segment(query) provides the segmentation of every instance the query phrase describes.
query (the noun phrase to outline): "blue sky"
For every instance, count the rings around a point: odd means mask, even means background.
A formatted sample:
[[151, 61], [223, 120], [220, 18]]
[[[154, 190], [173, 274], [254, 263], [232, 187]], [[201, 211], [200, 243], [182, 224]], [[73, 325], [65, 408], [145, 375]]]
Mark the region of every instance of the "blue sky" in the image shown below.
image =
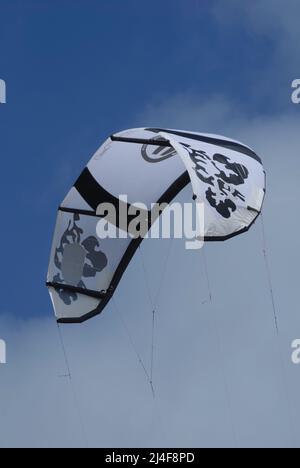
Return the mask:
[[[250, 116], [265, 113], [273, 112], [278, 105], [276, 83], [277, 73], [272, 79], [272, 99], [265, 108], [265, 95], [254, 86], [258, 76], [262, 75], [274, 52], [276, 41], [252, 33], [240, 23], [220, 28], [214, 10], [219, 2], [197, 1], [154, 1], [150, 4], [136, 0], [118, 1], [9, 1], [1, 0], [0, 67], [2, 79], [6, 79], [8, 105], [1, 108], [1, 152], [3, 156], [3, 170], [6, 175], [1, 185], [2, 199], [10, 201], [2, 205], [3, 215], [10, 227], [2, 233], [6, 247], [2, 255], [5, 266], [4, 287], [7, 293], [2, 299], [2, 309], [20, 315], [45, 314], [49, 312], [48, 299], [41, 280], [45, 275], [50, 240], [56, 207], [92, 153], [106, 136], [117, 130], [145, 124], [137, 118], [149, 104], [154, 106], [175, 95], [194, 95], [200, 101], [221, 93]], [[289, 82], [290, 76], [286, 73], [286, 89], [279, 89], [279, 95], [286, 94], [285, 101], [289, 105]], [[22, 265], [17, 295], [15, 293], [15, 271]], [[203, 131], [216, 131], [208, 122]], [[19, 267], [11, 259], [16, 253]], [[158, 118], [153, 118], [152, 125], [157, 125]], [[193, 129], [200, 130], [196, 121]], [[26, 267], [27, 275], [21, 274]]]
[[[117, 130], [144, 125], [176, 127], [223, 134], [244, 140], [262, 154], [269, 176], [269, 192], [265, 212], [270, 245], [271, 265], [277, 296], [282, 334], [280, 344], [289, 373], [288, 389], [296, 389], [300, 384], [300, 371], [289, 368], [289, 343], [300, 328], [297, 310], [297, 261], [292, 243], [297, 243], [297, 193], [299, 108], [291, 104], [291, 81], [299, 76], [300, 60], [297, 54], [299, 4], [295, 1], [254, 0], [245, 5], [236, 0], [170, 0], [146, 2], [139, 0], [51, 0], [0, 0], [0, 78], [7, 82], [7, 105], [0, 105], [0, 147], [2, 167], [1, 193], [2, 207], [2, 291], [0, 309], [0, 334], [11, 341], [12, 363], [4, 370], [5, 392], [9, 393], [12, 385], [24, 386], [24, 394], [12, 396], [11, 406], [23, 408], [21, 412], [5, 410], [6, 424], [23, 423], [29, 417], [24, 407], [32, 404], [29, 394], [37, 387], [41, 392], [50, 385], [61, 408], [66, 408], [67, 384], [56, 379], [61, 358], [53, 324], [51, 304], [44, 284], [57, 207], [92, 154], [106, 137]], [[164, 295], [165, 321], [160, 329], [165, 359], [159, 368], [165, 417], [174, 428], [167, 438], [156, 439], [157, 424], [142, 381], [138, 381], [134, 355], [125, 354], [126, 340], [116, 327], [112, 310], [80, 330], [65, 330], [84, 402], [91, 401], [91, 407], [84, 406], [88, 427], [95, 427], [102, 433], [100, 420], [103, 416], [109, 429], [101, 441], [92, 439], [94, 445], [166, 444], [180, 446], [197, 444], [195, 436], [183, 428], [191, 426], [202, 434], [202, 445], [235, 445], [226, 425], [230, 418], [223, 389], [213, 397], [212, 387], [222, 386], [213, 372], [219, 358], [211, 343], [214, 339], [209, 314], [200, 318], [201, 345], [193, 333], [193, 317], [188, 319], [191, 328], [181, 321], [182, 309], [193, 310], [199, 301], [185, 279], [201, 273], [201, 266], [190, 256], [183, 256], [180, 245], [172, 256], [174, 263]], [[230, 396], [234, 401], [233, 417], [242, 445], [300, 445], [290, 435], [287, 405], [280, 389], [270, 404], [270, 391], [283, 376], [277, 359], [271, 371], [265, 349], [272, 355], [278, 351], [276, 341], [261, 259], [255, 257], [261, 246], [259, 227], [247, 236], [222, 246], [209, 247], [209, 265], [218, 298], [213, 308], [222, 338], [221, 343]], [[145, 307], [142, 285], [134, 302], [129, 291], [139, 281], [135, 261], [120, 289], [119, 298], [142, 353], [147, 354], [149, 324], [137, 313]], [[95, 369], [92, 364], [85, 370], [91, 354], [98, 353], [97, 345], [111, 359], [106, 363], [92, 362], [105, 378], [104, 401], [115, 410], [140, 400], [145, 411], [143, 424], [135, 412], [133, 417], [121, 412], [117, 429], [106, 413], [97, 419], [93, 414], [97, 400]], [[53, 428], [57, 422], [44, 408], [54, 404], [53, 392], [46, 397], [37, 403], [46, 420], [36, 414], [37, 426], [48, 421], [43, 435], [32, 429], [23, 441], [21, 433], [8, 432], [6, 445], [79, 445], [67, 437], [54, 437]], [[179, 361], [170, 378], [178, 391], [168, 407], [168, 385], [164, 378], [173, 351]], [[234, 270], [238, 293], [222, 281], [225, 269], [215, 269], [221, 258]], [[110, 401], [111, 384], [118, 388], [119, 382], [111, 372], [114, 367], [135, 386], [128, 384], [122, 397], [116, 390]], [[200, 399], [207, 424], [200, 427], [189, 405]], [[153, 273], [152, 257], [164, 252], [165, 246], [147, 245], [144, 250]], [[71, 406], [63, 419], [67, 430], [74, 426], [74, 412]], [[177, 356], [175, 336], [180, 341], [192, 362]], [[199, 385], [199, 395], [180, 386], [177, 379]], [[251, 298], [244, 300], [248, 277], [253, 277]], [[201, 398], [201, 380], [204, 376], [210, 383]], [[291, 402], [300, 414], [300, 407], [295, 403], [296, 390], [292, 390]], [[28, 372], [21, 380], [16, 376], [24, 365]], [[245, 403], [255, 391], [257, 397], [248, 408]], [[174, 275], [179, 260], [186, 270]], [[182, 328], [183, 338], [174, 325], [173, 318]], [[133, 437], [127, 436], [128, 416]], [[172, 320], [172, 337], [165, 341]], [[274, 421], [270, 416], [275, 407], [279, 409]], [[201, 375], [194, 381], [195, 364]], [[92, 382], [93, 395], [89, 395], [88, 381]], [[215, 412], [205, 413], [206, 406], [215, 408]], [[259, 379], [257, 375], [257, 359], [261, 363]], [[174, 289], [180, 291], [180, 299], [173, 296]], [[205, 363], [204, 356], [210, 353], [211, 362]], [[25, 362], [21, 355], [25, 348], [28, 354]], [[241, 362], [235, 362], [236, 353], [241, 356]], [[255, 425], [263, 429], [257, 435]], [[258, 379], [264, 388], [257, 387]]]

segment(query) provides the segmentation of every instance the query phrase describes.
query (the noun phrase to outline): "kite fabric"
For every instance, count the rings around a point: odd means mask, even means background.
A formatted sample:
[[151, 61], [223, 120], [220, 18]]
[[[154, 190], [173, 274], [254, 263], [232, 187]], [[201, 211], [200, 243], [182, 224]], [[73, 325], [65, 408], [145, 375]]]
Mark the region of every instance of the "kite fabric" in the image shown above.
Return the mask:
[[[117, 214], [124, 205], [130, 221], [133, 208], [138, 201], [148, 207], [149, 227], [151, 227], [151, 208], [154, 203], [169, 203], [190, 183], [196, 200], [204, 204], [204, 241], [223, 241], [247, 231], [255, 221], [261, 212], [265, 194], [266, 179], [262, 161], [252, 149], [238, 142], [221, 136], [155, 128], [142, 128], [120, 132], [107, 139], [95, 154], [59, 207], [48, 272], [47, 283], [57, 319], [61, 323], [80, 323], [100, 313], [112, 297], [125, 271], [142, 240], [128, 236], [100, 239], [97, 235], [97, 224], [105, 215], [97, 210], [102, 203], [114, 205]], [[115, 220], [109, 220], [117, 229], [129, 231], [129, 226], [119, 226], [118, 215]]]

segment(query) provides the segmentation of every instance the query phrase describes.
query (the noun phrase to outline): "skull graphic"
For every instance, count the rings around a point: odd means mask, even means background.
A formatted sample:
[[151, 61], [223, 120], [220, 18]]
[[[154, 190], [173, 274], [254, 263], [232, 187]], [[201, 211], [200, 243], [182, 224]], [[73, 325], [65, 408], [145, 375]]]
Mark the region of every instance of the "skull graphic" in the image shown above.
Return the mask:
[[[90, 236], [83, 240], [83, 231], [77, 224], [80, 220], [80, 216], [74, 213], [73, 220], [69, 221], [68, 226], [61, 239], [60, 244], [55, 251], [54, 262], [59, 272], [54, 278], [54, 282], [87, 289], [82, 278], [89, 278], [94, 277], [104, 269], [108, 263], [107, 257], [102, 251], [98, 250], [100, 245], [96, 237]], [[78, 299], [78, 294], [72, 291], [68, 291], [62, 288], [58, 293], [63, 302], [67, 305], [72, 305], [70, 304]]]

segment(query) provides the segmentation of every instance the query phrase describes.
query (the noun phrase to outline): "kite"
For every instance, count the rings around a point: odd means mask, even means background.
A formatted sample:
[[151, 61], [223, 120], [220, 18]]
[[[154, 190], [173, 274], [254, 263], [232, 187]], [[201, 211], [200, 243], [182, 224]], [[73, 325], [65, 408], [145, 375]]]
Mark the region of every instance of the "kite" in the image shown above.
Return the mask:
[[[117, 133], [108, 138], [91, 159], [59, 207], [50, 260], [47, 282], [57, 321], [61, 323], [81, 323], [101, 313], [111, 299], [128, 266], [144, 237], [121, 236], [117, 238], [98, 238], [97, 227], [99, 221], [104, 219], [118, 231], [130, 233], [130, 224], [133, 219], [137, 201], [142, 203], [148, 209], [143, 213], [148, 222], [147, 231], [153, 224], [152, 208], [154, 203], [169, 204], [187, 185], [191, 183], [195, 201], [204, 204], [203, 238], [205, 242], [228, 240], [249, 230], [261, 213], [265, 195], [266, 175], [260, 158], [252, 149], [237, 141], [222, 136], [156, 128], [138, 128]], [[99, 206], [114, 206], [117, 216], [109, 221]], [[120, 223], [120, 210], [124, 210], [128, 216], [125, 225]]]

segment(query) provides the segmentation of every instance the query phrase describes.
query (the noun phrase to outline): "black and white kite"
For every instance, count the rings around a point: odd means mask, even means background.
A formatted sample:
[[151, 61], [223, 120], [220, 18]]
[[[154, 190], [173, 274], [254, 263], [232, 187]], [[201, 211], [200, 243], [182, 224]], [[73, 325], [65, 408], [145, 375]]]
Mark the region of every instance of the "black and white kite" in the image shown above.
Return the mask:
[[205, 211], [203, 233], [205, 241], [221, 241], [229, 239], [248, 230], [261, 212], [265, 193], [265, 172], [260, 158], [248, 147], [236, 141], [220, 136], [154, 128], [143, 128], [124, 131], [110, 137], [99, 149], [88, 164], [60, 206], [55, 230], [47, 281], [57, 320], [62, 323], [80, 323], [100, 313], [112, 297], [127, 267], [143, 238], [98, 239], [96, 229], [100, 216], [97, 210], [100, 204], [108, 203], [114, 206], [117, 213], [120, 209], [120, 197], [127, 195], [126, 210], [131, 213], [132, 203], [141, 202], [149, 208], [147, 215], [151, 219], [151, 206], [155, 203], [169, 203], [191, 182], [196, 199], [204, 204]]

